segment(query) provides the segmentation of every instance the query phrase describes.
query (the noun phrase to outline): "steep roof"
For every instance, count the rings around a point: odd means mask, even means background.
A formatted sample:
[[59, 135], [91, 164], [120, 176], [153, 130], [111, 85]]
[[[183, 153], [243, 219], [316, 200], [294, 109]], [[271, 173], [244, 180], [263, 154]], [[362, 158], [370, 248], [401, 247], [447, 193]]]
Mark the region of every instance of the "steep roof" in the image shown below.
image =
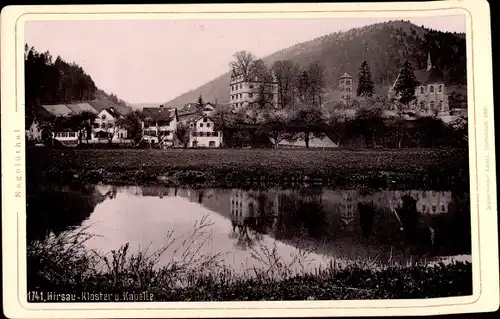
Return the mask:
[[75, 113], [77, 113], [77, 114], [85, 111], [90, 112], [97, 114], [98, 113], [96, 109], [95, 109], [88, 103], [76, 103], [72, 104], [67, 104], [65, 105]]
[[161, 107], [144, 107], [142, 111], [145, 118], [148, 118], [155, 121], [169, 121], [173, 119], [175, 115], [175, 110], [167, 108]]
[[56, 104], [54, 105], [42, 105], [42, 109], [43, 108], [51, 114], [55, 116], [68, 116], [74, 113], [73, 112], [73, 111], [64, 104]]
[[433, 67], [428, 71], [425, 69], [417, 70], [414, 72], [416, 79], [420, 84], [429, 84], [440, 83], [444, 83], [443, 76], [439, 69], [435, 67]]
[[112, 107], [116, 110], [118, 114], [123, 115], [127, 115], [131, 110], [130, 108], [122, 106], [123, 105], [116, 104], [108, 100], [95, 100], [88, 102], [93, 108], [99, 113], [103, 110]]

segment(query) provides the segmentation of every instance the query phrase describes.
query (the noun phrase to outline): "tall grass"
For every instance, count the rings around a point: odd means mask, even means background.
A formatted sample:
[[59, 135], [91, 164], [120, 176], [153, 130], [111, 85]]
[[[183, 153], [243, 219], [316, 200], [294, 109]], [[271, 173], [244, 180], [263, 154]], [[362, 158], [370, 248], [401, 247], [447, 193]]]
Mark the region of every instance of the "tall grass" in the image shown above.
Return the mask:
[[324, 266], [311, 268], [310, 264], [313, 260], [314, 249], [300, 249], [286, 261], [275, 246], [269, 247], [259, 242], [250, 248], [250, 255], [262, 266], [249, 269], [243, 273], [238, 273], [222, 264], [223, 255], [219, 253], [204, 254], [200, 252], [210, 239], [209, 229], [212, 224], [206, 216], [194, 224], [191, 232], [175, 237], [173, 229], [167, 232], [165, 243], [159, 249], [151, 250], [151, 244], [132, 253], [129, 243], [107, 253], [87, 249], [85, 244], [94, 237], [87, 228], [67, 232], [57, 236], [50, 236], [44, 240], [31, 242], [28, 247], [28, 289], [48, 290], [62, 293], [88, 291], [107, 293], [128, 292], [147, 292], [154, 295], [155, 300], [169, 301], [174, 300], [280, 300], [412, 298], [472, 294], [471, 264], [456, 263], [451, 265], [439, 264], [431, 267], [421, 264], [398, 265], [393, 263], [385, 266], [378, 258], [360, 263], [331, 261]]

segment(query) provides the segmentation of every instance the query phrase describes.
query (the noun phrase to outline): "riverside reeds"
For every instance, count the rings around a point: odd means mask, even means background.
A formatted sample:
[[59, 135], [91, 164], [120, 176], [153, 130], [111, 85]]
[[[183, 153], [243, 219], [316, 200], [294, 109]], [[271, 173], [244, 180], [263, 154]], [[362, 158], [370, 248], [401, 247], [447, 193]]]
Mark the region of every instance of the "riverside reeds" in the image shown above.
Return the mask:
[[[208, 243], [210, 221], [205, 217], [194, 225], [192, 232], [175, 237], [173, 231], [168, 231], [165, 237], [165, 243], [158, 249], [151, 251], [150, 245], [132, 253], [128, 243], [106, 254], [86, 248], [85, 244], [93, 237], [86, 228], [75, 231], [68, 231], [56, 236], [50, 236], [43, 240], [30, 242], [27, 249], [28, 291], [40, 290], [61, 293], [78, 293], [87, 292], [117, 294], [125, 291], [132, 294], [146, 292], [156, 301], [286, 300], [416, 298], [455, 296], [472, 294], [472, 268], [470, 263], [432, 264], [383, 265], [378, 259], [368, 260], [363, 263], [348, 263], [331, 260], [326, 266], [316, 267], [312, 271], [307, 266], [313, 250], [301, 250], [288, 261], [284, 261], [275, 246], [271, 248], [257, 243], [251, 249], [251, 256], [264, 266], [259, 268], [253, 267], [244, 273], [237, 273], [223, 264], [221, 254], [200, 254], [200, 248]], [[161, 258], [167, 253], [171, 258]]]

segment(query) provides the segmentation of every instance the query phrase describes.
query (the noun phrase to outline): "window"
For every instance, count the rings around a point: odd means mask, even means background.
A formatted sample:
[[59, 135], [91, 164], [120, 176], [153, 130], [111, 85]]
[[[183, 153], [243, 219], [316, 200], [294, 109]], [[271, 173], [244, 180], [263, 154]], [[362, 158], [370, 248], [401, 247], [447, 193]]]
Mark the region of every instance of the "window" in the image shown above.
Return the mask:
[[113, 123], [109, 122], [108, 121], [108, 126], [107, 124], [108, 128], [112, 128], [113, 127]]
[[209, 141], [209, 147], [215, 147], [215, 141]]
[[434, 93], [434, 87], [432, 84], [429, 88], [429, 91], [431, 94]]
[[443, 110], [443, 101], [440, 100], [439, 103], [439, 109]]
[[425, 205], [422, 205], [422, 213], [425, 213], [426, 207]]
[[420, 87], [420, 94], [424, 94], [424, 88], [422, 87]]
[[200, 122], [199, 127], [203, 127], [203, 123], [201, 123]]
[[192, 123], [190, 123], [190, 127], [193, 128], [194, 128], [194, 124]]
[[350, 80], [346, 80], [346, 85], [350, 85], [351, 83], [351, 81]]
[[430, 108], [433, 109], [434, 109], [435, 104], [434, 101], [431, 101], [430, 104]]
[[444, 212], [445, 212], [445, 205], [441, 205], [441, 211]]
[[241, 90], [242, 88], [242, 84], [240, 82], [239, 87]]
[[[207, 118], [205, 118], [204, 117], [203, 122], [207, 122]], [[207, 127], [208, 127], [208, 126], [207, 125]]]
[[435, 212], [436, 212], [437, 208], [434, 204], [432, 207], [432, 211]]
[[205, 136], [205, 132], [199, 132], [199, 136], [201, 137]]
[[254, 86], [255, 85], [251, 84], [248, 86], [252, 89]]
[[205, 126], [210, 127], [210, 123], [206, 123], [208, 124]]
[[196, 135], [197, 132], [192, 132], [192, 136], [195, 137], [196, 137], [197, 133]]
[[106, 126], [105, 123], [101, 123], [100, 127], [103, 128], [107, 127]]
[[251, 93], [248, 94], [250, 99], [251, 97], [252, 99], [253, 94]]
[[438, 90], [439, 93], [443, 92], [442, 91], [442, 85], [439, 85]]
[[341, 79], [340, 84], [344, 84], [344, 80], [342, 80]]

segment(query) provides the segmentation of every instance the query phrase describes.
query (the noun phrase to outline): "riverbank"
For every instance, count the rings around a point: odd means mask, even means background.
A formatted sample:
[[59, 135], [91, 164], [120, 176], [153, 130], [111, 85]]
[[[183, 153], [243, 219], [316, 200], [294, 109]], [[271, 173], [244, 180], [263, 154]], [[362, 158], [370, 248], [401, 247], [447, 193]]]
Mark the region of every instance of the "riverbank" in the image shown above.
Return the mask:
[[[57, 238], [47, 239], [42, 242], [31, 242], [28, 246], [28, 291], [43, 291], [62, 296], [75, 296], [74, 302], [109, 301], [133, 301], [124, 297], [125, 291], [129, 297], [135, 296], [136, 301], [247, 301], [270, 300], [350, 300], [373, 299], [408, 299], [472, 295], [472, 266], [470, 262], [432, 263], [423, 263], [408, 265], [391, 264], [384, 266], [373, 261], [343, 265], [330, 262], [327, 266], [310, 271], [302, 270], [295, 271], [276, 254], [268, 254], [269, 264], [261, 268], [254, 268], [246, 274], [239, 274], [220, 264], [219, 255], [194, 255], [197, 245], [192, 246], [195, 237], [204, 226], [200, 223], [196, 228], [192, 241], [186, 240], [179, 248], [185, 251], [180, 259], [172, 259], [164, 265], [158, 265], [159, 256], [166, 252], [162, 249], [153, 252], [141, 251], [131, 254], [128, 244], [107, 253], [86, 250], [83, 243], [92, 237], [83, 233], [62, 235]], [[38, 295], [29, 297], [32, 302], [56, 302], [61, 300]], [[168, 244], [173, 246], [180, 241], [172, 239]]]
[[44, 182], [66, 183], [70, 182], [119, 184], [128, 185], [158, 183], [170, 186], [215, 187], [264, 187], [277, 186], [292, 187], [297, 184], [316, 183], [329, 187], [357, 188], [362, 187], [392, 189], [469, 189], [469, 177], [468, 154], [465, 150], [453, 149], [355, 150], [251, 149], [215, 149], [199, 150], [183, 149], [161, 150], [94, 150], [27, 148], [27, 170], [28, 178]]

